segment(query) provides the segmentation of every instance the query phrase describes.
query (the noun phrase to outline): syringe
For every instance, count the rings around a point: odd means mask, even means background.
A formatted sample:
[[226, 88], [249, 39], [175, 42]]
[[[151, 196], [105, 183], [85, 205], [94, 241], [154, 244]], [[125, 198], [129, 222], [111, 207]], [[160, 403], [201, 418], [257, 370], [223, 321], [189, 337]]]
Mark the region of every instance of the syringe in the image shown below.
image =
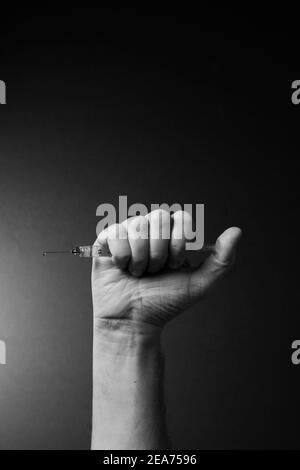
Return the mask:
[[[97, 245], [89, 245], [85, 246], [77, 246], [71, 250], [61, 251], [46, 251], [42, 253], [44, 257], [49, 254], [71, 254], [80, 257], [90, 258], [95, 257], [111, 257], [112, 255], [108, 248], [104, 244], [103, 246]], [[200, 250], [195, 250], [198, 252], [212, 252], [216, 249], [214, 244], [204, 244]]]
[[63, 254], [63, 253], [75, 255], [76, 256], [89, 258], [94, 257], [110, 257], [112, 256], [110, 251], [103, 246], [97, 245], [88, 245], [86, 246], [77, 246], [74, 248], [70, 250], [62, 251], [47, 251], [43, 252], [43, 256], [45, 256], [49, 254]]

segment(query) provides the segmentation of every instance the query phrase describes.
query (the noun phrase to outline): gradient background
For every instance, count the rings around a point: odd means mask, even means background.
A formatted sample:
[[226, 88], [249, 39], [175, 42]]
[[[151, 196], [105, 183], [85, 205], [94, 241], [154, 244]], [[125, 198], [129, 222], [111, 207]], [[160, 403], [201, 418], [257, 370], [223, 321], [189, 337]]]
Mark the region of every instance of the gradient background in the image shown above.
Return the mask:
[[206, 203], [205, 230], [206, 241], [214, 240], [228, 225], [242, 226], [244, 235], [236, 266], [214, 295], [172, 322], [163, 334], [166, 363], [166, 392], [170, 433], [176, 448], [210, 449], [221, 448], [299, 448], [300, 394], [300, 369], [291, 364], [291, 342], [300, 338], [298, 271], [296, 258], [298, 254], [297, 209], [300, 107], [291, 104], [291, 82], [299, 78], [299, 41], [282, 42], [281, 28], [263, 33], [246, 15], [232, 16], [235, 30], [223, 22], [222, 12], [206, 14], [194, 24], [181, 24], [172, 16], [157, 21], [146, 18], [122, 23], [122, 14], [109, 15], [102, 10], [73, 10], [65, 19], [49, 11], [1, 30], [0, 77], [7, 85], [7, 105], [0, 108], [0, 338], [7, 343], [7, 366], [0, 366], [0, 449], [88, 449], [90, 444], [92, 367], [92, 310], [90, 290], [90, 261], [65, 256], [43, 258], [40, 253], [46, 249], [67, 249], [73, 245], [94, 242], [97, 219], [96, 208], [102, 201], [117, 204], [119, 194], [128, 195], [129, 203]]

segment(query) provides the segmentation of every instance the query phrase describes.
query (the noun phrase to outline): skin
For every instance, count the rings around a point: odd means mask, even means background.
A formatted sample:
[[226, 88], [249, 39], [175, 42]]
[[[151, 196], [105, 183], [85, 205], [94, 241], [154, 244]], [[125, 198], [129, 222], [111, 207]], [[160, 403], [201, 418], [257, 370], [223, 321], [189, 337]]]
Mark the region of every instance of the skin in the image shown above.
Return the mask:
[[[217, 239], [214, 252], [197, 268], [186, 267], [185, 234], [190, 232], [192, 222], [189, 214], [180, 211], [170, 216], [168, 212], [159, 209], [144, 217], [137, 217], [129, 219], [121, 225], [113, 225], [100, 234], [96, 242], [103, 245], [111, 251], [112, 258], [93, 258], [92, 279], [92, 287], [94, 318], [93, 387], [93, 416], [92, 449], [144, 449], [149, 450], [171, 448], [165, 422], [165, 408], [163, 396], [163, 361], [160, 343], [161, 332], [165, 324], [202, 298], [228, 270], [233, 262], [237, 245], [242, 231], [236, 227], [229, 228]], [[161, 235], [169, 231], [170, 235], [166, 240]]]

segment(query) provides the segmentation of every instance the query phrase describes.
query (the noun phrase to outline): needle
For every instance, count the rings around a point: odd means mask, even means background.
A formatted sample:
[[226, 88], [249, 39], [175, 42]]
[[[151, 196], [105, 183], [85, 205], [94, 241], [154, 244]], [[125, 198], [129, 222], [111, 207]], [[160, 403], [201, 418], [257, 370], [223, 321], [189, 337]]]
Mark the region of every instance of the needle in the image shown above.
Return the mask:
[[62, 253], [72, 253], [72, 250], [67, 250], [69, 251], [46, 251], [42, 253], [44, 257], [45, 256], [48, 254], [59, 253], [59, 254]]

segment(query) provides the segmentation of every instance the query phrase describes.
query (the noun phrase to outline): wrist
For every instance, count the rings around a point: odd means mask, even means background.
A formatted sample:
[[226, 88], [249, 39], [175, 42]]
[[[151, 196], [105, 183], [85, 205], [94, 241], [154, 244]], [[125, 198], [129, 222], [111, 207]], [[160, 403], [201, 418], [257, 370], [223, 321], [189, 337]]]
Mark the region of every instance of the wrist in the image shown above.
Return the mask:
[[165, 413], [163, 397], [163, 358], [160, 346], [160, 334], [142, 334], [135, 329], [122, 327], [118, 328], [107, 328], [104, 321], [101, 328], [96, 328], [94, 336], [93, 385], [93, 430], [92, 449], [151, 449], [164, 448], [168, 447], [164, 419]]
[[154, 349], [160, 347], [161, 329], [147, 324], [126, 319], [114, 319], [98, 318], [100, 317], [94, 319], [94, 346], [107, 354], [117, 354], [118, 356], [133, 355], [141, 354], [145, 351]]

